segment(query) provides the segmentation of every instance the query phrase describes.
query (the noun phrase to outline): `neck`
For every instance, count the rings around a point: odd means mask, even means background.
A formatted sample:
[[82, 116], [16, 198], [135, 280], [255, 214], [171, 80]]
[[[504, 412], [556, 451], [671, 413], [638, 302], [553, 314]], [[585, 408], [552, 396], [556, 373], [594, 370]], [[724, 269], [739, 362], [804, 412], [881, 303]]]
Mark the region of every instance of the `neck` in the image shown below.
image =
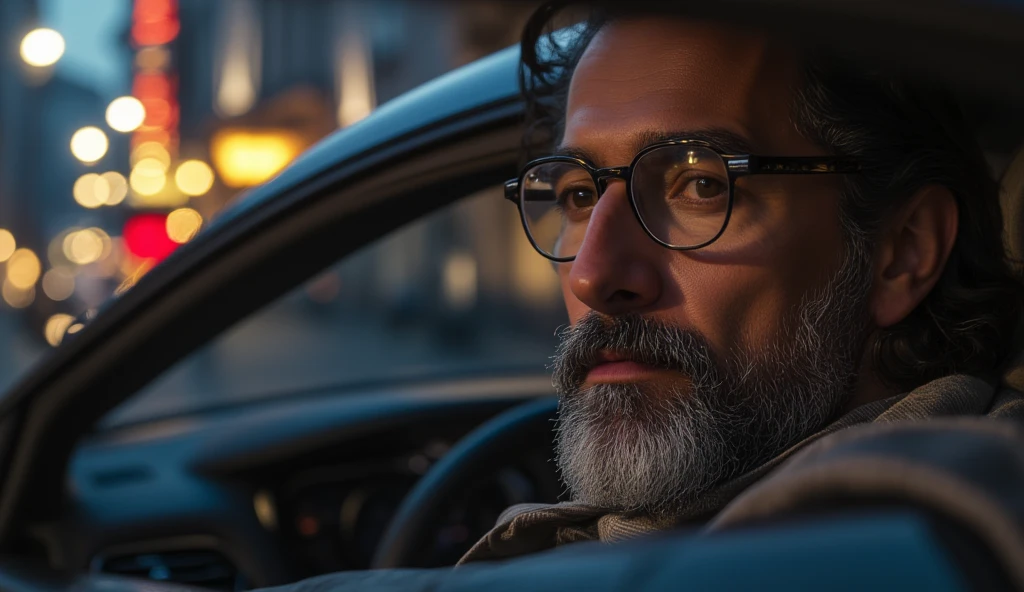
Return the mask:
[[869, 361], [865, 359], [860, 365], [860, 370], [851, 395], [841, 409], [840, 415], [843, 415], [856, 408], [865, 404], [897, 395], [899, 391], [883, 382], [874, 371]]

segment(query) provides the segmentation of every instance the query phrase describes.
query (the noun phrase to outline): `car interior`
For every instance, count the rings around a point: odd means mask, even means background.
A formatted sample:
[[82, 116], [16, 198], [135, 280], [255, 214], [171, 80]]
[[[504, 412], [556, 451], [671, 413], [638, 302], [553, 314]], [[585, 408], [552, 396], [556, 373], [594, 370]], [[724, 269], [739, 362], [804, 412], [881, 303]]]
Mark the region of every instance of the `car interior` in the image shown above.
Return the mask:
[[[514, 503], [564, 500], [551, 449], [557, 400], [543, 365], [560, 312], [537, 313], [537, 340], [478, 347], [506, 348], [520, 369], [437, 372], [331, 384], [328, 375], [289, 380], [272, 365], [245, 380], [268, 386], [262, 398], [203, 407], [203, 392], [188, 393], [200, 403], [190, 410], [161, 409], [162, 396], [188, 387], [219, 339], [245, 339], [245, 328], [333, 266], [341, 266], [431, 215], [445, 215], [477, 199], [501, 200], [500, 182], [515, 175], [521, 154], [515, 47], [409, 92], [364, 122], [330, 137], [265, 186], [255, 189], [212, 226], [95, 317], [0, 401], [0, 556], [4, 557], [0, 586], [6, 589], [99, 589], [110, 575], [234, 592], [336, 572], [389, 567], [451, 566]], [[586, 572], [596, 589], [660, 589], [685, 574], [698, 586], [784, 585], [792, 557], [818, 557], [829, 578], [848, 572], [849, 582], [892, 587], [970, 588], [997, 568], [959, 560], [925, 516], [825, 517], [724, 537], [704, 546], [656, 539], [619, 554], [602, 548], [598, 570], [588, 548], [566, 549], [495, 570], [489, 578], [528, 587], [532, 573]], [[716, 8], [690, 7], [696, 16], [754, 22], [789, 35], [807, 30], [868, 60], [898, 54], [907, 65], [941, 73], [959, 85], [1002, 190], [1008, 248], [1016, 258], [1024, 254], [1024, 112], [1014, 100], [1024, 94], [1024, 77], [1011, 49], [1023, 49], [1018, 24], [991, 5], [964, 19], [962, 3], [906, 4], [906, 13], [892, 6], [813, 3], [722, 2]], [[759, 556], [763, 572], [736, 572], [727, 566]], [[829, 524], [841, 534], [827, 550], [813, 544]], [[871, 47], [857, 37], [866, 24], [888, 40]], [[958, 54], [949, 47], [949, 37], [974, 43]], [[644, 570], [645, 565], [671, 566], [672, 571]], [[374, 355], [386, 355], [391, 345], [377, 345]], [[885, 562], [903, 554], [901, 566]]]

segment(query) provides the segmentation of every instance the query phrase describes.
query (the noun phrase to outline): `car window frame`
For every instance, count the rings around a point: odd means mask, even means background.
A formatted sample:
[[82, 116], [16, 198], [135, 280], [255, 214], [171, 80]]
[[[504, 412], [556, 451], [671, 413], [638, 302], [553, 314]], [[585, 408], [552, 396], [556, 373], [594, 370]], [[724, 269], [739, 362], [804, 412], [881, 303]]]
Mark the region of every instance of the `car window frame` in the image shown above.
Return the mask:
[[62, 484], [74, 446], [103, 416], [186, 355], [356, 249], [405, 224], [499, 181], [514, 172], [519, 151], [522, 104], [514, 94], [503, 99], [475, 107], [385, 145], [377, 152], [355, 158], [294, 184], [232, 218], [232, 224], [191, 243], [148, 275], [36, 368], [0, 402], [0, 418], [16, 417], [7, 442], [0, 499], [0, 551], [10, 551], [17, 545], [19, 528], [29, 520], [49, 520], [61, 506]]

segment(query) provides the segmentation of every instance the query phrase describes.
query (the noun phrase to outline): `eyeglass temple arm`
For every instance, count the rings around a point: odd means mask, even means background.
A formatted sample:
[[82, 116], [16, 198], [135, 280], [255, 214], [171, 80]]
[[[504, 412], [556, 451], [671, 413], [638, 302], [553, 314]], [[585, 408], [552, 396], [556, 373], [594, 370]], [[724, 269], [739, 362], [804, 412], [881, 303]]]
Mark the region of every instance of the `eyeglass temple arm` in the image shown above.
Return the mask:
[[861, 172], [860, 164], [848, 158], [836, 157], [769, 157], [746, 155], [725, 158], [728, 170], [732, 173], [738, 175], [761, 174], [810, 174], [821, 173], [844, 174]]

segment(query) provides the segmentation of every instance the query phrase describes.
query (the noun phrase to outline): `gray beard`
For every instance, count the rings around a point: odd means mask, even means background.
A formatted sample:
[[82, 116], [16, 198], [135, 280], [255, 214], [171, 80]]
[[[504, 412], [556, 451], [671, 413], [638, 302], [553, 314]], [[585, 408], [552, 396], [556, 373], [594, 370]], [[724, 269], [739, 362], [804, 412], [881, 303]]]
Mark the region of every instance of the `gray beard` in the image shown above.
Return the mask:
[[[798, 308], [795, 321], [771, 343], [752, 351], [734, 351], [720, 360], [701, 334], [635, 315], [608, 318], [591, 314], [560, 334], [562, 341], [554, 359], [554, 384], [561, 396], [555, 455], [563, 480], [574, 500], [618, 511], [635, 511], [666, 517], [679, 513], [687, 504], [723, 481], [748, 471], [818, 430], [836, 416], [853, 391], [864, 336], [870, 267], [868, 257], [851, 255], [825, 287], [806, 297]], [[654, 392], [649, 384], [603, 384], [583, 389], [583, 382], [595, 356], [602, 348], [631, 354], [636, 361], [681, 372], [690, 382], [667, 392]]]

